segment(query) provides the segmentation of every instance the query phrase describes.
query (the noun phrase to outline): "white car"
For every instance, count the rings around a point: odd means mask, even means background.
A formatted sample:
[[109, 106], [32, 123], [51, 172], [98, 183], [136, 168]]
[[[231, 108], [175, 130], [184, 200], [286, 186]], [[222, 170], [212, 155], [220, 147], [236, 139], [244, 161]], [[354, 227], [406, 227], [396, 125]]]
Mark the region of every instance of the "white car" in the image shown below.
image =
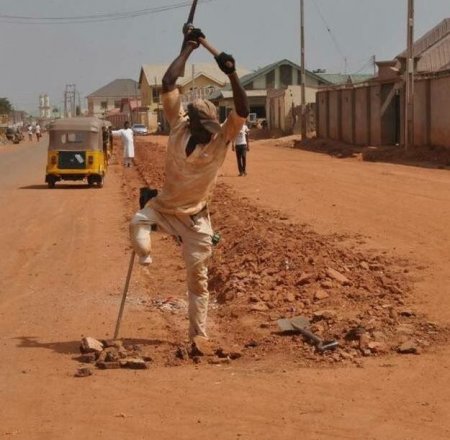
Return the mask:
[[132, 127], [131, 127], [134, 134], [135, 135], [148, 135], [149, 133], [147, 127], [143, 124], [133, 124]]

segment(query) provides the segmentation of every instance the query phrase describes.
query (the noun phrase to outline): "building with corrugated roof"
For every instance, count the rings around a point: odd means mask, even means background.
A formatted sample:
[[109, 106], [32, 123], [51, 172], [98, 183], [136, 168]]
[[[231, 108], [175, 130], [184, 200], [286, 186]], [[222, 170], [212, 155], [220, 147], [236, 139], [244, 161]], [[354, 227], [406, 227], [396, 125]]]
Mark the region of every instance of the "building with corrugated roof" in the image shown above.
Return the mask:
[[[402, 51], [394, 60], [376, 62], [378, 69], [377, 76], [363, 83], [338, 85], [321, 90], [317, 93], [318, 115], [318, 136], [360, 145], [397, 145], [404, 144], [405, 121], [405, 97], [406, 51]], [[414, 99], [414, 144], [420, 146], [432, 145], [450, 147], [450, 21], [448, 17], [414, 42], [413, 50], [415, 74]]]
[[[293, 132], [297, 121], [298, 107], [301, 103], [301, 67], [287, 59], [283, 59], [258, 69], [240, 78], [241, 83], [247, 93], [251, 113], [255, 115], [255, 119], [266, 119], [270, 129], [277, 130], [287, 133]], [[305, 75], [306, 102], [310, 104], [315, 103], [316, 93], [319, 87], [332, 84], [330, 82], [322, 78], [313, 72], [306, 70]], [[227, 86], [213, 94], [210, 99], [219, 107], [219, 114], [222, 121], [232, 106], [232, 95], [230, 87]]]
[[[418, 74], [423, 73], [437, 72], [450, 69], [450, 18], [446, 18], [440, 23], [416, 41], [413, 45], [413, 55], [417, 60], [416, 71]], [[395, 57], [398, 60], [405, 60], [408, 52], [404, 51]]]
[[88, 106], [88, 114], [91, 116], [103, 116], [111, 110], [114, 109], [120, 109], [122, 100], [126, 98], [133, 99], [140, 99], [140, 95], [141, 95], [138, 84], [134, 79], [116, 79], [93, 92], [87, 96]]

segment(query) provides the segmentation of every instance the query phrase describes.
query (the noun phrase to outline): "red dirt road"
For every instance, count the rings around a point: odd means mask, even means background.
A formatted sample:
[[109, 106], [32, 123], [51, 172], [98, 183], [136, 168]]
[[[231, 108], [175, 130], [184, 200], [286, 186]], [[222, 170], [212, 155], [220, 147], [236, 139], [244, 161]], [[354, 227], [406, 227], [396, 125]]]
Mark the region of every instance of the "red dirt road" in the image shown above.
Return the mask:
[[[280, 353], [256, 358], [248, 356], [224, 366], [182, 364], [176, 368], [164, 364], [165, 356], [183, 340], [187, 325], [184, 313], [165, 314], [152, 307], [151, 299], [170, 296], [184, 297], [184, 276], [177, 250], [172, 241], [159, 237], [155, 240], [155, 264], [148, 270], [136, 268], [120, 334], [144, 345], [155, 359], [155, 366], [146, 371], [97, 370], [88, 378], [74, 378], [79, 340], [84, 335], [111, 338], [129, 257], [127, 226], [141, 181], [135, 170], [122, 169], [118, 164], [112, 164], [103, 189], [88, 189], [81, 185], [62, 185], [49, 191], [43, 183], [46, 152], [45, 139], [39, 144], [0, 147], [0, 197], [2, 202], [0, 240], [0, 400], [0, 438], [35, 439], [242, 439], [445, 439], [450, 438], [449, 349], [447, 345], [432, 346], [419, 356], [392, 355], [364, 360], [360, 369], [354, 366], [324, 367], [323, 363], [306, 369], [291, 356]], [[277, 209], [296, 223], [309, 223], [318, 234], [347, 234], [349, 246], [378, 249], [400, 258], [408, 257], [415, 282], [408, 306], [446, 327], [450, 320], [448, 287], [450, 254], [450, 175], [445, 171], [332, 159], [326, 156], [272, 146], [267, 141], [251, 146], [247, 178], [235, 178], [234, 158], [230, 153], [221, 179], [253, 203]], [[220, 323], [211, 320], [211, 333], [220, 335]]]

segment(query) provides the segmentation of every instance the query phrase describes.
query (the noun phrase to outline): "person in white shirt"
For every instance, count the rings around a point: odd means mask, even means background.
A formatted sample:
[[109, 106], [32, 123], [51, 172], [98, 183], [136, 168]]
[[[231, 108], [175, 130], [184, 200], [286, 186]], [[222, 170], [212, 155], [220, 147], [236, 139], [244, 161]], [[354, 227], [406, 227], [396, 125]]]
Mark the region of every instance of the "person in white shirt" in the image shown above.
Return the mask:
[[233, 148], [236, 152], [237, 161], [239, 173], [239, 176], [247, 176], [246, 167], [246, 154], [249, 149], [249, 140], [248, 136], [249, 130], [248, 125], [244, 124], [234, 141]]
[[31, 124], [30, 123], [27, 127], [27, 130], [29, 141], [32, 141], [33, 139], [33, 129]]
[[123, 147], [124, 166], [131, 167], [133, 162], [134, 156], [134, 137], [133, 132], [131, 128], [129, 128], [129, 123], [127, 120], [124, 124], [124, 128], [119, 130], [113, 130], [112, 135], [116, 137], [120, 137], [122, 141]]
[[35, 129], [36, 138], [38, 142], [39, 142], [39, 141], [41, 137], [41, 128], [39, 124], [36, 124]]

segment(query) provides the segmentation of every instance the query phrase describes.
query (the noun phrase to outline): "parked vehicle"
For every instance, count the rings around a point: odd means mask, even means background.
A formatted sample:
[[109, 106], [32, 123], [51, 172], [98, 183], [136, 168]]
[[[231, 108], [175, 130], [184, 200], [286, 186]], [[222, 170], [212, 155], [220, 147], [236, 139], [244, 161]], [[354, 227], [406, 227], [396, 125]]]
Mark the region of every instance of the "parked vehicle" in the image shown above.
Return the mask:
[[56, 120], [49, 125], [49, 138], [48, 157], [45, 180], [50, 188], [54, 188], [56, 182], [63, 180], [86, 180], [89, 186], [96, 184], [99, 188], [103, 187], [104, 180], [112, 147], [111, 137], [109, 132], [110, 122], [93, 117], [76, 117]]
[[134, 134], [135, 135], [148, 135], [149, 133], [147, 127], [143, 124], [133, 124], [132, 127], [131, 127]]
[[7, 139], [15, 144], [17, 144], [21, 142], [24, 138], [23, 134], [19, 128], [13, 127], [7, 127], [6, 130], [5, 135]]

